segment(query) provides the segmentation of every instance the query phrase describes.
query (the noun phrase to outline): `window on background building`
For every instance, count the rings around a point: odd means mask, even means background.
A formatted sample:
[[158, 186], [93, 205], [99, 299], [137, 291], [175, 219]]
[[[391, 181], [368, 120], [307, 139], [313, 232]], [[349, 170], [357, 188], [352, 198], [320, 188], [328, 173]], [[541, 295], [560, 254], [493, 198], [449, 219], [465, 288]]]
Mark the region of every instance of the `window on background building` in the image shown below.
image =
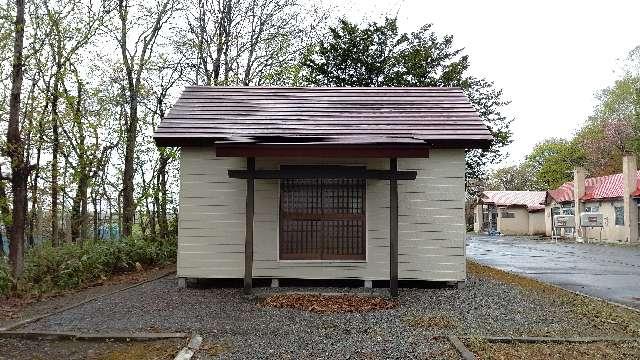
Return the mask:
[[624, 207], [622, 206], [616, 206], [614, 207], [615, 217], [615, 225], [624, 225]]
[[501, 217], [504, 218], [515, 218], [515, 213], [511, 212], [501, 212]]
[[569, 205], [568, 204], [566, 205], [563, 204], [562, 207], [562, 215], [575, 215], [575, 213], [573, 209], [573, 204]]
[[366, 179], [282, 179], [280, 185], [280, 223], [279, 254], [281, 260], [366, 260], [366, 232], [365, 223]]
[[599, 207], [600, 206], [596, 205], [585, 206], [585, 212], [589, 212], [594, 213], [599, 212]]

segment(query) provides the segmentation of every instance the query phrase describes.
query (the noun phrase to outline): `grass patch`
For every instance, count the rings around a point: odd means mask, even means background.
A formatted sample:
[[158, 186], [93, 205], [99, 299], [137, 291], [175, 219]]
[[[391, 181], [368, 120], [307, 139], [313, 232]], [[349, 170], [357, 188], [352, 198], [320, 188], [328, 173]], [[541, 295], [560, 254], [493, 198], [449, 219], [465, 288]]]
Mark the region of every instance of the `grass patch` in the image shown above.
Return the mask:
[[478, 277], [490, 279], [517, 286], [527, 291], [532, 291], [560, 304], [566, 306], [578, 316], [589, 320], [593, 326], [604, 333], [615, 334], [623, 333], [632, 336], [640, 336], [640, 312], [635, 311], [602, 301], [594, 300], [536, 280], [473, 262], [467, 260], [467, 272]]
[[14, 293], [9, 293], [12, 283], [7, 266], [0, 263], [0, 296], [7, 295], [19, 296], [49, 294], [77, 288], [105, 279], [113, 275], [138, 270], [142, 267], [162, 265], [174, 262], [176, 255], [176, 241], [162, 241], [132, 237], [111, 241], [86, 241], [81, 244], [68, 243], [54, 248], [49, 242], [29, 249], [25, 255], [25, 267], [22, 276], [17, 280]]
[[431, 314], [429, 315], [418, 315], [405, 317], [403, 320], [408, 324], [414, 327], [433, 329], [449, 329], [457, 327], [458, 323], [454, 318], [449, 315], [445, 314]]
[[126, 345], [120, 346], [116, 349], [97, 358], [100, 360], [127, 360], [132, 359], [147, 360], [170, 359], [174, 358], [184, 345], [182, 340], [165, 340], [163, 341], [131, 343]]
[[7, 259], [3, 256], [0, 256], [0, 298], [4, 294], [8, 294], [13, 285], [13, 281]]
[[640, 342], [625, 342], [621, 343], [603, 342], [582, 344], [566, 343], [491, 343], [481, 339], [470, 339], [465, 341], [465, 344], [470, 351], [476, 354], [478, 358], [489, 360], [516, 359], [541, 360], [554, 359], [635, 359], [640, 358]]
[[198, 351], [203, 352], [210, 356], [217, 357], [229, 351], [231, 347], [228, 343], [224, 342], [215, 342], [209, 341], [205, 339], [205, 340]]

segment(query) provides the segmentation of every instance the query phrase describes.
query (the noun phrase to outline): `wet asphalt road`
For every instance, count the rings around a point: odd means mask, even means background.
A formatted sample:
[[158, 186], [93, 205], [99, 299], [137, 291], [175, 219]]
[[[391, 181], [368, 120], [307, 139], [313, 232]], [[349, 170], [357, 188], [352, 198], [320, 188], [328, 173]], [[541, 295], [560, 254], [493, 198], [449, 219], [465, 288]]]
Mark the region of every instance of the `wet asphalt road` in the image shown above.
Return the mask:
[[537, 240], [524, 237], [498, 236], [468, 236], [467, 241], [467, 256], [477, 262], [517, 273], [566, 288], [640, 309], [640, 246], [612, 246], [591, 244], [555, 243], [550, 240]]

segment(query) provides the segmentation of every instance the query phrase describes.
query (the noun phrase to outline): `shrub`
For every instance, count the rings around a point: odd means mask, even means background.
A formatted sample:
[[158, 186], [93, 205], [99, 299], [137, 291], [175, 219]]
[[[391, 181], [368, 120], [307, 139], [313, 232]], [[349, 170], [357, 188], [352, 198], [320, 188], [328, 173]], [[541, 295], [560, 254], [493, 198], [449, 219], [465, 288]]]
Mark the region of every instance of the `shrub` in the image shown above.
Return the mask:
[[8, 294], [13, 282], [12, 279], [10, 269], [6, 258], [0, 255], [0, 298]]
[[146, 266], [159, 265], [174, 261], [176, 254], [176, 241], [162, 241], [132, 237], [116, 241], [87, 241], [81, 244], [67, 244], [57, 247], [45, 244], [30, 249], [26, 255], [25, 266], [25, 271], [19, 282], [20, 286], [23, 291], [40, 293], [75, 288], [111, 275], [133, 270], [136, 263]]

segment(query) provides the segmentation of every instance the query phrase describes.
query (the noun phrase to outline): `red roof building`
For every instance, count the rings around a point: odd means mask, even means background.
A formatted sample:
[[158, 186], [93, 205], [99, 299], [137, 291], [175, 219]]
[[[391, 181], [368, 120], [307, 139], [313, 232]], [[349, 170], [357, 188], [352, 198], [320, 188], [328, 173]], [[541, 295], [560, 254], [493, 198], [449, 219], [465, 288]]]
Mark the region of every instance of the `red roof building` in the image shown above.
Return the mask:
[[[598, 177], [594, 177], [585, 179], [585, 195], [579, 200], [586, 201], [594, 201], [608, 199], [622, 198], [624, 186], [622, 173], [616, 174]], [[559, 203], [570, 202], [574, 201], [573, 182], [567, 182], [556, 189], [548, 191], [549, 200], [553, 200]], [[636, 196], [640, 196], [640, 187], [631, 195]], [[638, 183], [640, 186], [640, 171], [637, 172]]]
[[526, 207], [529, 212], [539, 211], [544, 210], [546, 193], [545, 191], [484, 191], [481, 195], [480, 199], [483, 204], [492, 204], [499, 207], [511, 207], [515, 206]]

